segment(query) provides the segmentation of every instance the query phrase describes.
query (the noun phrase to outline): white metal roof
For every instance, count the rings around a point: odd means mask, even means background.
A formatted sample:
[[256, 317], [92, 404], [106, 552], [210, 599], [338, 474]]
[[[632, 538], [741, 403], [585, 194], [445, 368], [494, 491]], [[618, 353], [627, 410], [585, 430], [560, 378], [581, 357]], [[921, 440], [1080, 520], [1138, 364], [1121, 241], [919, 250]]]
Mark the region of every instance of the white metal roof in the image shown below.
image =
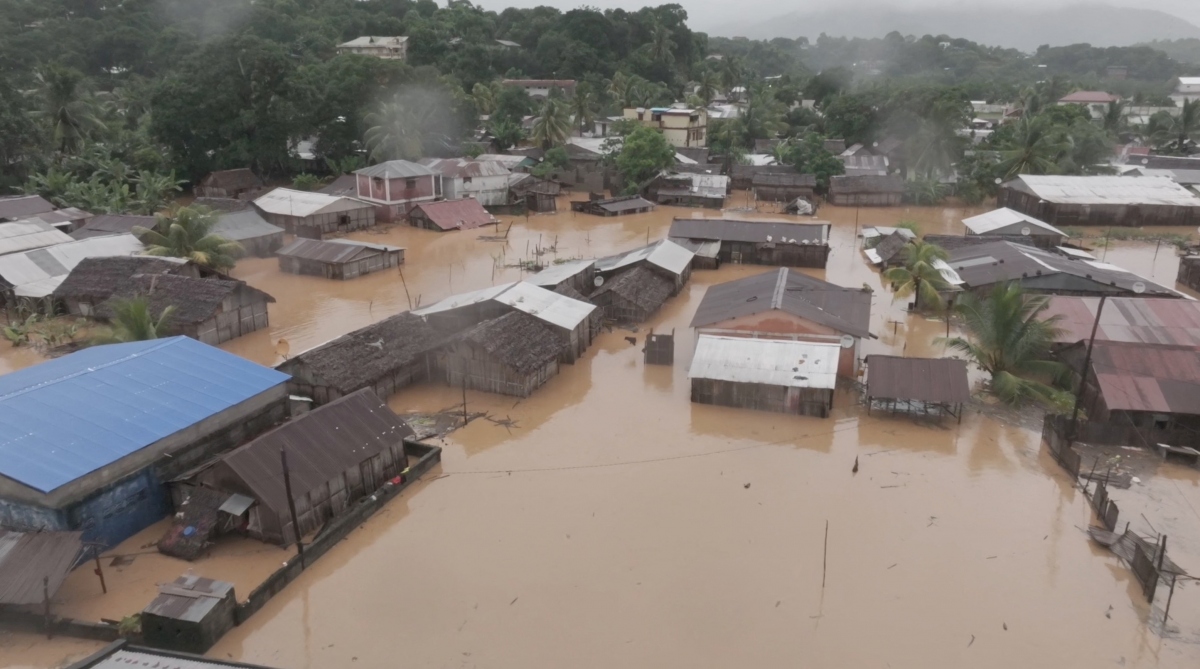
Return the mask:
[[1200, 206], [1200, 198], [1181, 186], [1166, 178], [1160, 177], [1023, 175], [1016, 179], [1025, 183], [1029, 190], [1043, 200], [1060, 204], [1105, 205], [1152, 204], [1179, 206]]
[[277, 188], [254, 200], [255, 205], [266, 212], [278, 215], [296, 216], [302, 218], [316, 214], [350, 210], [371, 206], [361, 201], [346, 197], [332, 196], [317, 192], [300, 191], [286, 188]]
[[35, 217], [14, 222], [0, 224], [0, 255], [20, 252], [75, 241], [70, 236], [41, 219]]
[[1191, 85], [1200, 86], [1200, 77], [1179, 77], [1180, 84], [1185, 85]]
[[407, 42], [408, 36], [361, 36], [346, 42], [338, 45], [339, 48], [386, 47], [395, 47]]
[[1095, 257], [1091, 254], [1085, 251], [1068, 247], [1060, 246], [1055, 247], [1057, 251], [1066, 256], [1079, 259], [1090, 260], [1095, 260]]
[[404, 251], [407, 247], [400, 247], [370, 242], [366, 242], [349, 239], [326, 239], [325, 242], [342, 244], [346, 245], [363, 247], [376, 250], [385, 251]]
[[413, 311], [413, 314], [421, 316], [447, 311], [494, 299], [499, 295], [513, 286], [516, 282], [510, 282], [473, 291], [452, 295], [429, 306]]
[[648, 246], [642, 247], [626, 253], [601, 259], [596, 261], [596, 268], [601, 271], [610, 271], [623, 268], [644, 261], [662, 268], [676, 275], [682, 275], [690, 264], [694, 256], [693, 252], [669, 240], [662, 240]]
[[863, 228], [862, 236], [866, 239], [872, 239], [878, 237], [886, 237], [898, 231], [905, 239], [916, 239], [916, 234], [911, 230], [907, 228], [884, 226], [875, 226]]
[[556, 286], [564, 281], [577, 275], [595, 265], [595, 260], [576, 260], [553, 265], [527, 278], [528, 283], [538, 286]]
[[519, 282], [496, 297], [495, 301], [505, 304], [553, 325], [569, 330], [573, 329], [586, 319], [597, 307], [525, 282]]
[[776, 340], [700, 335], [697, 339], [694, 357], [689, 372], [689, 378], [695, 378], [790, 387], [835, 389], [841, 347], [837, 344], [782, 340]]
[[964, 219], [963, 223], [970, 232], [980, 235], [993, 233], [1000, 234], [1027, 235], [1051, 234], [1066, 237], [1066, 233], [1040, 220], [1008, 208], [1000, 208], [993, 211]]
[[0, 277], [13, 286], [16, 296], [29, 297], [43, 297], [52, 293], [71, 271], [85, 258], [94, 257], [129, 256], [141, 253], [145, 247], [133, 235], [121, 234], [95, 237], [23, 252], [0, 256]]
[[353, 173], [370, 177], [385, 178], [411, 178], [435, 175], [434, 171], [425, 165], [405, 160], [392, 160], [357, 170]]
[[933, 268], [938, 270], [946, 281], [950, 284], [956, 286], [962, 286], [965, 282], [951, 266], [945, 260], [936, 259], [931, 263]]

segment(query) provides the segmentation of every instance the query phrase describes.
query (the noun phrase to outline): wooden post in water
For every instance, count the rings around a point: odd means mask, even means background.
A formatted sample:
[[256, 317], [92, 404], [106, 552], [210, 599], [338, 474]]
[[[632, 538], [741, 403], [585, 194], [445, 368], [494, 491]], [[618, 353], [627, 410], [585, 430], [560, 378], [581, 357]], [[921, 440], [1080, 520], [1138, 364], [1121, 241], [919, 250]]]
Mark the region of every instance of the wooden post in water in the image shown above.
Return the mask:
[[1164, 611], [1164, 617], [1163, 621], [1164, 629], [1169, 619], [1169, 611], [1173, 597], [1176, 581], [1176, 576], [1172, 574], [1172, 579], [1167, 603], [1166, 603]]
[[106, 584], [99, 556], [100, 551], [98, 546], [93, 546], [93, 554], [95, 562], [95, 573], [99, 578], [102, 589], [102, 594], [107, 594]]
[[293, 527], [298, 554], [303, 569], [306, 568], [302, 539], [298, 522], [298, 518], [293, 498], [291, 485], [290, 472], [287, 461], [285, 449], [281, 447], [280, 452], [283, 476], [288, 505]]
[[406, 281], [404, 276], [402, 267], [398, 266], [399, 273], [406, 296], [408, 303], [410, 312], [413, 308], [413, 304], [412, 301], [411, 296], [407, 287]]
[[1068, 449], [1072, 446], [1077, 436], [1078, 420], [1082, 394], [1085, 387], [1091, 360], [1097, 330], [1106, 300], [1106, 296], [1101, 296], [1095, 320], [1091, 332], [1082, 368], [1080, 372], [1080, 380], [1074, 403], [1070, 432], [1068, 439]]
[[467, 407], [466, 367], [464, 367], [462, 374], [463, 416], [463, 426], [465, 427], [469, 421]]
[[822, 588], [823, 591], [826, 582], [827, 564], [828, 531], [829, 527], [829, 521], [826, 519], [824, 540], [823, 561]]
[[48, 585], [49, 577], [44, 575], [43, 582], [44, 614], [45, 631], [48, 639], [52, 638], [51, 610], [50, 605], [49, 590]]

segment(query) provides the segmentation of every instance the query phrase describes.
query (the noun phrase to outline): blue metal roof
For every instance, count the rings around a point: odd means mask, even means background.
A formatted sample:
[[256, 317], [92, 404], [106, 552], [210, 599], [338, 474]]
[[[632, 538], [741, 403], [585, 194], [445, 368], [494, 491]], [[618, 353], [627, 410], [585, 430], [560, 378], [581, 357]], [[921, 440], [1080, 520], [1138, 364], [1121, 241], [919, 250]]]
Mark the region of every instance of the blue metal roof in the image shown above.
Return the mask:
[[0, 377], [0, 474], [46, 493], [135, 452], [155, 442], [287, 381], [289, 376], [184, 336], [163, 339], [95, 347]]

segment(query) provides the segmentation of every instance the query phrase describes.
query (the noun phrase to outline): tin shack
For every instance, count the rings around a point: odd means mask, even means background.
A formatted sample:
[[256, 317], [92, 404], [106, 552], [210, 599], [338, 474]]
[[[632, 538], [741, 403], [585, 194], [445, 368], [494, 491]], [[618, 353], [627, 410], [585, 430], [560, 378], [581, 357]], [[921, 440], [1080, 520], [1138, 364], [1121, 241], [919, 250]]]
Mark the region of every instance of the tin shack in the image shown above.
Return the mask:
[[824, 268], [830, 252], [829, 239], [830, 224], [825, 222], [796, 223], [788, 221], [754, 221], [723, 218], [706, 219], [674, 219], [667, 236], [673, 240], [684, 240], [694, 243], [715, 241], [721, 244], [718, 254], [719, 261], [725, 263]]
[[404, 248], [340, 239], [320, 241], [309, 239], [297, 239], [277, 251], [280, 270], [289, 273], [318, 276], [335, 280], [346, 280], [398, 266], [404, 263]]
[[515, 311], [479, 324], [454, 337], [444, 351], [437, 355], [438, 372], [451, 387], [463, 386], [476, 390], [520, 397], [527, 397], [558, 373], [560, 357], [565, 347], [559, 335], [546, 323], [524, 312]]
[[838, 344], [701, 335], [697, 339], [695, 353], [688, 374], [691, 384], [691, 401], [697, 403], [827, 418], [833, 406], [840, 349]]
[[1166, 177], [1022, 175], [1001, 185], [996, 204], [1036, 218], [1054, 226], [1185, 226], [1194, 228], [1200, 224], [1200, 197]]
[[284, 188], [278, 188], [254, 200], [254, 205], [266, 221], [282, 228], [288, 233], [302, 238], [319, 240], [334, 234], [342, 234], [364, 229], [376, 225], [376, 211], [374, 205], [364, 201], [348, 197], [338, 197], [315, 192], [300, 191]]

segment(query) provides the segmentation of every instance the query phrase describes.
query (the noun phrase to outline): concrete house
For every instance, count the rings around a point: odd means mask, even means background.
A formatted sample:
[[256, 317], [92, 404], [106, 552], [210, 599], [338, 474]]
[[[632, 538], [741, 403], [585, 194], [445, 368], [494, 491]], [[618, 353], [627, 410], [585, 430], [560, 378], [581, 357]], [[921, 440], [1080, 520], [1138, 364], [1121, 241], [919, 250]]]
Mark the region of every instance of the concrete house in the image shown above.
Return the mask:
[[700, 334], [832, 343], [841, 346], [836, 372], [843, 377], [856, 378], [861, 358], [861, 339], [874, 337], [869, 330], [870, 324], [872, 293], [860, 289], [844, 288], [787, 268], [782, 269], [711, 286], [706, 292], [690, 324]]
[[0, 377], [0, 405], [10, 428], [0, 435], [0, 526], [83, 531], [84, 540], [111, 547], [168, 514], [171, 506], [164, 482], [252, 437], [286, 417], [287, 376], [184, 336], [148, 341], [92, 347]]
[[486, 206], [499, 206], [507, 203], [510, 170], [501, 163], [493, 161], [481, 161], [462, 158], [424, 158], [419, 163], [441, 176], [444, 197], [448, 200], [471, 198]]
[[1193, 101], [1200, 100], [1200, 77], [1180, 77], [1176, 86], [1173, 92], [1170, 96], [1178, 106], [1182, 106], [1184, 101]]
[[297, 239], [277, 251], [280, 270], [288, 273], [311, 275], [337, 280], [346, 280], [398, 266], [404, 262], [404, 248], [339, 239], [323, 241], [307, 239]]
[[1107, 111], [1110, 104], [1122, 100], [1121, 96], [1102, 91], [1075, 91], [1058, 100], [1057, 105], [1078, 105], [1084, 107], [1094, 120], [1102, 119]]
[[532, 79], [505, 79], [501, 82], [503, 86], [512, 86], [522, 89], [531, 97], [546, 98], [554, 88], [562, 91], [566, 97], [571, 97], [574, 93], [577, 83], [574, 79], [560, 80]]
[[376, 206], [362, 200], [283, 188], [278, 188], [254, 200], [254, 205], [266, 221], [283, 229], [288, 233], [302, 238], [318, 240], [334, 234], [342, 234], [364, 229], [376, 225]]
[[394, 221], [404, 217], [419, 203], [441, 199], [444, 195], [441, 175], [425, 166], [405, 160], [393, 160], [358, 170], [354, 174], [357, 198], [375, 205], [377, 218], [382, 221]]
[[653, 128], [660, 131], [673, 147], [707, 147], [707, 129], [708, 111], [702, 108], [653, 107], [655, 108], [625, 108], [623, 114], [625, 119], [637, 121], [644, 126]]
[[389, 60], [406, 60], [408, 36], [361, 36], [352, 40], [337, 45], [337, 53], [342, 54], [354, 54]]
[[691, 401], [697, 403], [827, 418], [833, 406], [840, 348], [837, 344], [700, 335], [688, 374], [691, 384]]

